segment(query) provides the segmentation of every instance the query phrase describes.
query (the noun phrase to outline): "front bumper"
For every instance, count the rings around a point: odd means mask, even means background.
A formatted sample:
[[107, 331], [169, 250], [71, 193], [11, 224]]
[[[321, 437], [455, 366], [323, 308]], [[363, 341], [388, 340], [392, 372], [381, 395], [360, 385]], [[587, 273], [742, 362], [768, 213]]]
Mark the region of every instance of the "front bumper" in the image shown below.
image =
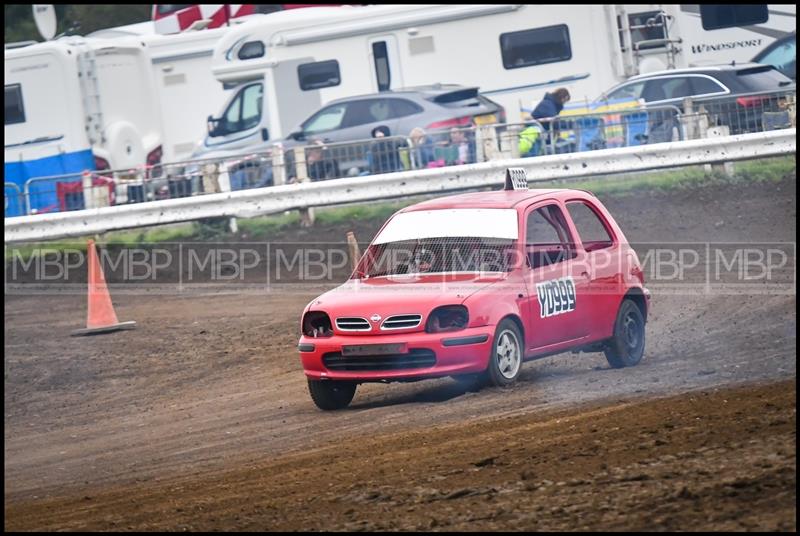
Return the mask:
[[[483, 326], [445, 333], [432, 333], [420, 332], [382, 335], [337, 335], [327, 338], [317, 338], [301, 337], [298, 346], [304, 371], [307, 377], [317, 380], [321, 379], [363, 381], [401, 380], [426, 378], [482, 372], [487, 367], [491, 349], [494, 326]], [[408, 361], [405, 357], [416, 353], [428, 355], [432, 352], [436, 362], [422, 367], [373, 370], [334, 370], [326, 366], [324, 362], [325, 357], [342, 353], [342, 347], [348, 345], [371, 345], [374, 344], [403, 344], [407, 352], [393, 356], [380, 356], [380, 361], [391, 366], [392, 358], [397, 358], [397, 364]], [[352, 362], [363, 359], [364, 363], [374, 361], [368, 356], [354, 356], [347, 358]]]

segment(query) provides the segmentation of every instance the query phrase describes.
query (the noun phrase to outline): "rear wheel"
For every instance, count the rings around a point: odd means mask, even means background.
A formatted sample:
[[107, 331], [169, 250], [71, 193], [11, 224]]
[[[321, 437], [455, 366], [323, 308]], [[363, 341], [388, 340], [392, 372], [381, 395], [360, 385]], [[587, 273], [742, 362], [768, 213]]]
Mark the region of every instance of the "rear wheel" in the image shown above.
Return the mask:
[[323, 410], [336, 410], [346, 408], [353, 399], [357, 387], [357, 383], [339, 381], [325, 380], [321, 381], [308, 379], [308, 386], [311, 397], [317, 407]]
[[627, 366], [633, 366], [639, 363], [643, 355], [645, 343], [645, 322], [641, 310], [631, 299], [625, 299], [621, 305], [615, 323], [613, 336], [607, 343], [604, 353], [610, 365], [615, 368], [621, 368]]
[[512, 384], [519, 375], [523, 358], [523, 352], [522, 337], [519, 329], [515, 322], [509, 319], [504, 319], [498, 325], [496, 329], [489, 363], [487, 371], [487, 376], [490, 383], [496, 386], [506, 386]]

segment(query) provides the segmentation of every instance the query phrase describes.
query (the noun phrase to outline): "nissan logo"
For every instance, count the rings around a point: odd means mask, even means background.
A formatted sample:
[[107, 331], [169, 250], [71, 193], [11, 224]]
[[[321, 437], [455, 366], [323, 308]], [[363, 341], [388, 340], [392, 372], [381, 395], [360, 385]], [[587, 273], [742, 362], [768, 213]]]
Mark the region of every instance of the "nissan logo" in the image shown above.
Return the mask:
[[372, 322], [376, 323], [380, 321], [381, 320], [381, 316], [377, 314], [375, 314], [370, 317], [370, 318]]

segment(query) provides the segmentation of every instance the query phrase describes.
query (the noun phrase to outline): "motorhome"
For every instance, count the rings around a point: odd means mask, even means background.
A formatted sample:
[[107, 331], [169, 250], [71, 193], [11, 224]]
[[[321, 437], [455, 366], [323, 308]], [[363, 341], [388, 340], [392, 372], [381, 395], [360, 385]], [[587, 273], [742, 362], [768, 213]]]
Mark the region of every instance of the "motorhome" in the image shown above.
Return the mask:
[[[592, 100], [604, 90], [636, 74], [672, 68], [747, 60], [767, 43], [795, 29], [795, 6], [791, 5], [496, 5], [394, 5], [348, 6], [288, 11], [244, 23], [219, 41], [214, 51], [213, 73], [221, 83], [240, 85], [209, 125], [210, 131], [197, 155], [224, 155], [261, 148], [284, 136], [327, 101], [337, 98], [439, 82], [481, 87], [481, 92], [503, 105], [511, 119], [519, 116], [555, 87], [567, 87], [575, 100]], [[222, 133], [212, 127], [223, 115], [242, 127]]]
[[[145, 46], [138, 42], [119, 43], [112, 40], [72, 37], [5, 50], [5, 166], [5, 182], [14, 184], [22, 192], [30, 179], [96, 169], [133, 167], [160, 159], [161, 123], [153, 104], [156, 100], [156, 91], [150, 73], [150, 60]], [[49, 192], [30, 198], [32, 211], [58, 210], [52, 185]]]
[[161, 116], [163, 147], [163, 162], [172, 162], [188, 158], [203, 138], [207, 115], [221, 106], [229, 96], [226, 86], [220, 84], [212, 74], [211, 63], [214, 46], [231, 28], [226, 26], [198, 31], [189, 30], [178, 34], [166, 35], [157, 34], [152, 21], [95, 32], [89, 36], [113, 38], [122, 43], [139, 41], [145, 44], [149, 54], [152, 74], [157, 94], [157, 109]]
[[[94, 32], [86, 37], [67, 37], [45, 42], [5, 48], [5, 156], [6, 198], [25, 191], [25, 183], [32, 179], [31, 188], [40, 192], [28, 198], [30, 210], [42, 212], [63, 209], [54, 201], [54, 185], [41, 178], [99, 169], [128, 169], [188, 158], [203, 138], [207, 116], [225, 102], [228, 92], [211, 74], [211, 59], [215, 44], [231, 27], [166, 35], [156, 34], [152, 21]], [[6, 210], [6, 216], [21, 213], [21, 202]]]

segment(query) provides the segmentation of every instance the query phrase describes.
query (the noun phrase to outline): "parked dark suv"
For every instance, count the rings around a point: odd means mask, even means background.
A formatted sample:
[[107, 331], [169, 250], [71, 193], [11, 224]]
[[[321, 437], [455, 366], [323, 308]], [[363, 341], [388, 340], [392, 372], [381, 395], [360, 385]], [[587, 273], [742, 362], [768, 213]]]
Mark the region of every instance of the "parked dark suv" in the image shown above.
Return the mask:
[[648, 108], [668, 106], [674, 106], [683, 113], [684, 98], [692, 96], [696, 111], [701, 104], [709, 114], [714, 124], [729, 126], [732, 134], [762, 130], [762, 116], [764, 112], [775, 113], [780, 111], [780, 94], [794, 89], [794, 82], [769, 65], [746, 63], [670, 70], [638, 75], [604, 93], [597, 101], [624, 99], [642, 99]]

